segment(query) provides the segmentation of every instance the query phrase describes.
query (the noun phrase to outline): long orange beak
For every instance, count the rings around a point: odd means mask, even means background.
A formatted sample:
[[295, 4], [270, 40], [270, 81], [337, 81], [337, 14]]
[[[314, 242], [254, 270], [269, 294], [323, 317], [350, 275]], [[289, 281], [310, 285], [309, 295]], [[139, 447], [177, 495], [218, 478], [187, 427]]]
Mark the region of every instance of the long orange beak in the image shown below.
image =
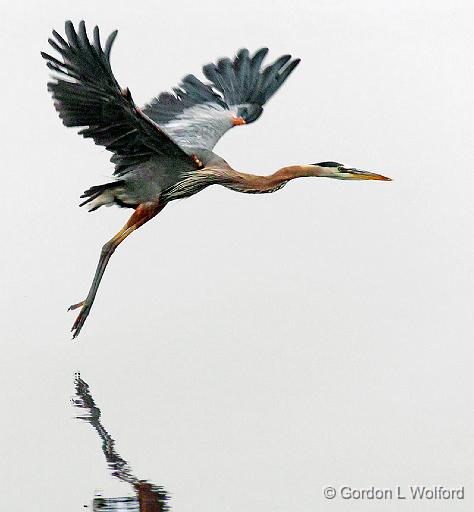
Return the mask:
[[247, 123], [246, 122], [244, 118], [235, 116], [233, 118], [233, 126], [243, 125]]
[[362, 171], [359, 169], [347, 169], [347, 168], [342, 171], [350, 175], [345, 179], [354, 180], [369, 180], [388, 181], [392, 181], [392, 178], [386, 177], [388, 176], [383, 176], [374, 172], [366, 171]]
[[378, 174], [365, 171], [357, 171], [359, 172], [352, 174], [352, 179], [361, 180], [373, 180], [388, 181], [392, 181], [392, 178], [388, 177]]

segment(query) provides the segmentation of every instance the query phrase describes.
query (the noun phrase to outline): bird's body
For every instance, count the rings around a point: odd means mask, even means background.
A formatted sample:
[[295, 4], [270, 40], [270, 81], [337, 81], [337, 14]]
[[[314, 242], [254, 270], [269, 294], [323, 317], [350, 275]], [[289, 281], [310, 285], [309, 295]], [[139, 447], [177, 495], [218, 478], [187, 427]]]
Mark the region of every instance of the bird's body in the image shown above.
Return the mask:
[[204, 83], [192, 75], [187, 75], [173, 93], [162, 93], [142, 109], [136, 106], [128, 89], [122, 89], [114, 77], [110, 64], [110, 51], [117, 32], [111, 34], [102, 49], [98, 27], [94, 29], [92, 43], [87, 34], [84, 22], [80, 23], [77, 32], [71, 22], [65, 22], [66, 40], [54, 30], [50, 44], [60, 54], [61, 60], [42, 52], [49, 68], [60, 75], [47, 85], [52, 94], [57, 109], [65, 125], [84, 128], [78, 133], [113, 152], [111, 160], [115, 165], [115, 181], [92, 187], [84, 192], [82, 205], [87, 205], [92, 212], [102, 206], [116, 205], [135, 209], [134, 213], [122, 230], [104, 245], [94, 279], [87, 298], [70, 309], [82, 308], [72, 328], [74, 338], [78, 335], [89, 313], [108, 261], [116, 248], [129, 234], [159, 213], [168, 202], [190, 196], [213, 184], [219, 184], [235, 191], [247, 193], [269, 193], [280, 189], [293, 178], [314, 176], [341, 179], [366, 179], [389, 180], [380, 175], [347, 167], [334, 162], [284, 167], [268, 177], [236, 171], [222, 158], [212, 151], [222, 135], [234, 126], [251, 123], [261, 115], [264, 105], [280, 87], [300, 61], [285, 54], [272, 64], [262, 68], [268, 49], [262, 48], [251, 57], [247, 49], [239, 50], [233, 61], [227, 58], [203, 67], [203, 73], [210, 82]]

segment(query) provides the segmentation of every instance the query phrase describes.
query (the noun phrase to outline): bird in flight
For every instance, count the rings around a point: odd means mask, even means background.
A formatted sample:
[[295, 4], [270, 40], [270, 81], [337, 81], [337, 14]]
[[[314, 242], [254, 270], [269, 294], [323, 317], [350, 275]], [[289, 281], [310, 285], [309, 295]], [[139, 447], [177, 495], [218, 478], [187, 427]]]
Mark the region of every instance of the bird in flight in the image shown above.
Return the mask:
[[103, 246], [92, 284], [85, 300], [71, 306], [70, 310], [81, 309], [72, 327], [73, 338], [78, 336], [90, 311], [108, 262], [118, 245], [135, 230], [157, 215], [171, 201], [191, 196], [216, 183], [237, 192], [257, 194], [275, 192], [297, 177], [323, 177], [344, 180], [391, 180], [384, 176], [331, 161], [283, 167], [269, 176], [254, 175], [233, 169], [225, 160], [212, 151], [216, 143], [232, 127], [251, 123], [259, 118], [266, 103], [280, 87], [301, 61], [285, 54], [270, 65], [262, 65], [268, 49], [263, 47], [251, 55], [247, 49], [239, 50], [234, 59], [224, 58], [203, 67], [206, 83], [190, 74], [184, 77], [173, 93], [163, 92], [142, 108], [136, 105], [129, 90], [119, 85], [111, 69], [110, 54], [117, 31], [111, 32], [103, 48], [97, 25], [90, 40], [83, 21], [75, 28], [70, 20], [65, 25], [66, 40], [55, 30], [49, 43], [59, 56], [40, 53], [56, 76], [47, 85], [63, 124], [69, 127], [83, 127], [79, 134], [112, 152], [111, 162], [115, 164], [114, 181], [91, 187], [83, 193], [81, 206], [87, 205], [91, 212], [102, 206], [117, 205], [135, 210], [130, 218], [120, 231]]

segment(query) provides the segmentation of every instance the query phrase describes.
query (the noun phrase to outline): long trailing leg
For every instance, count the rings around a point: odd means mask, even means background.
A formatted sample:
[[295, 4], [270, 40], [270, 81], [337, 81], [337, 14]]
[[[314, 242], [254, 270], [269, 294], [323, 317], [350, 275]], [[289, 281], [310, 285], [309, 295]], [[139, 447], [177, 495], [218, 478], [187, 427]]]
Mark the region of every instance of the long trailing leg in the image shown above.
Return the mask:
[[110, 240], [103, 246], [93, 281], [88, 294], [85, 300], [79, 303], [70, 306], [68, 310], [73, 310], [80, 307], [81, 309], [72, 327], [73, 339], [78, 336], [92, 307], [99, 286], [109, 260], [112, 255], [119, 244], [135, 230], [137, 229], [159, 213], [165, 205], [152, 202], [140, 204], [122, 229]]

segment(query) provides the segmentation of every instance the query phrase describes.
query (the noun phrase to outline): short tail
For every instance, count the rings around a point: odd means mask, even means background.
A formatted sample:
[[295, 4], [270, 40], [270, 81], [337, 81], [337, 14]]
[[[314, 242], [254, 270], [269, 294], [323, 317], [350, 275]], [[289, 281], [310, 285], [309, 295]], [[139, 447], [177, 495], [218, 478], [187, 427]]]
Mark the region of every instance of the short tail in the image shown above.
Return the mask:
[[117, 194], [122, 188], [122, 187], [125, 182], [124, 180], [117, 181], [91, 187], [80, 196], [82, 198], [87, 198], [79, 206], [88, 205], [89, 212], [95, 211], [102, 206], [110, 206], [114, 204], [124, 207], [133, 207], [136, 205], [129, 205], [118, 199]]

